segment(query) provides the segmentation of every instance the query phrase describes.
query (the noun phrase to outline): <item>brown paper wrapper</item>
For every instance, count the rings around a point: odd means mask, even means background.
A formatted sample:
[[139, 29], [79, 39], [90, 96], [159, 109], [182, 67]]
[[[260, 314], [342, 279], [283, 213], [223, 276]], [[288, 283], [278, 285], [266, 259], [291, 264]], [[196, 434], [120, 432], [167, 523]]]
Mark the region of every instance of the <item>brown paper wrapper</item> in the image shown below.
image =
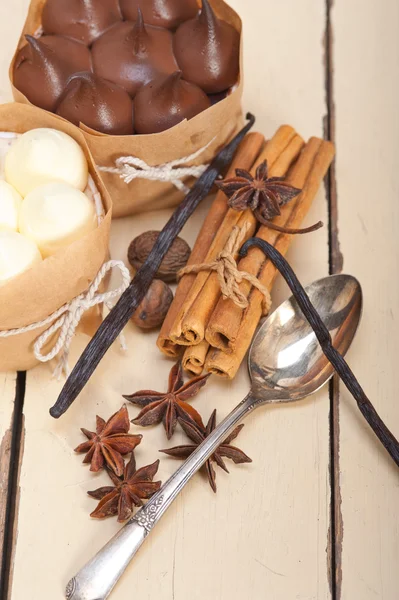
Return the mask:
[[[105, 217], [97, 229], [6, 284], [0, 287], [0, 331], [24, 327], [44, 319], [66, 303], [86, 290], [108, 257], [109, 233], [112, 213], [110, 197], [97, 171], [81, 131], [71, 124], [35, 107], [19, 104], [0, 105], [0, 131], [23, 133], [34, 128], [47, 127], [61, 130], [75, 139], [84, 150], [89, 166], [90, 173], [102, 197], [105, 213]], [[34, 367], [38, 362], [33, 353], [33, 343], [47, 327], [5, 338], [0, 338], [0, 371], [25, 370]], [[85, 332], [91, 335], [100, 322], [100, 311], [90, 311], [90, 315], [86, 315], [84, 325]]]
[[[201, 155], [186, 166], [207, 164], [215, 155], [238, 131], [242, 125], [242, 111], [241, 107], [242, 89], [242, 77], [240, 73], [238, 85], [222, 100], [189, 121], [184, 121], [171, 129], [157, 134], [128, 136], [112, 136], [99, 133], [80, 125], [95, 162], [98, 166], [115, 167], [115, 160], [122, 156], [131, 156], [139, 158], [150, 166], [158, 166], [193, 154], [216, 138]], [[174, 206], [183, 199], [184, 193], [170, 183], [137, 179], [127, 184], [118, 175], [102, 172], [101, 175], [113, 201], [113, 217], [119, 217], [141, 212]], [[17, 52], [26, 42], [24, 36], [28, 34], [34, 35], [40, 30], [42, 10], [46, 0], [31, 0], [28, 15], [19, 42]], [[242, 23], [237, 13], [222, 0], [209, 0], [217, 15], [233, 25], [238, 31], [242, 32]], [[27, 98], [12, 85], [14, 98], [17, 102], [30, 104]], [[13, 70], [16, 54], [15, 54], [9, 70], [11, 85], [13, 81]], [[240, 70], [242, 74], [242, 59]], [[187, 185], [193, 183], [188, 180]], [[60, 117], [54, 117], [63, 121]]]

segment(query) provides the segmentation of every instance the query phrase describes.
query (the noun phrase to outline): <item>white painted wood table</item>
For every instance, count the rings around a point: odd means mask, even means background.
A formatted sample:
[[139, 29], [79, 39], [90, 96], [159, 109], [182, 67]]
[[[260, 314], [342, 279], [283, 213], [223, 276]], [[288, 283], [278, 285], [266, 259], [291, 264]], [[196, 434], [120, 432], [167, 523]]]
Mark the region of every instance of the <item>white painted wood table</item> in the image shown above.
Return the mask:
[[[218, 493], [215, 497], [200, 474], [188, 485], [134, 561], [111, 597], [119, 600], [133, 597], [142, 600], [177, 600], [206, 598], [210, 600], [397, 600], [399, 585], [399, 473], [366, 426], [347, 391], [335, 384], [299, 406], [264, 410], [248, 419], [238, 444], [254, 459], [252, 465], [232, 466], [230, 475], [218, 471]], [[399, 437], [399, 406], [396, 382], [399, 339], [398, 227], [399, 102], [399, 3], [395, 0], [334, 0], [282, 0], [278, 2], [230, 0], [243, 17], [245, 32], [245, 107], [257, 115], [257, 128], [269, 137], [281, 123], [292, 123], [305, 138], [314, 135], [329, 137], [338, 143], [336, 167], [309, 215], [309, 224], [321, 218], [328, 225], [310, 238], [296, 240], [288, 257], [304, 283], [342, 269], [358, 277], [364, 288], [364, 319], [348, 360], [382, 417]], [[48, 365], [27, 373], [24, 395], [24, 374], [0, 374], [0, 545], [3, 549], [1, 600], [61, 600], [67, 579], [119, 528], [115, 521], [96, 522], [88, 517], [95, 504], [85, 492], [106, 483], [105, 474], [93, 477], [72, 450], [82, 439], [79, 426], [92, 427], [95, 413], [107, 417], [121, 406], [121, 395], [145, 387], [164, 389], [170, 365], [155, 349], [155, 334], [143, 335], [129, 325], [126, 332], [129, 349], [124, 355], [115, 344], [72, 409], [57, 423], [47, 414], [62, 385], [51, 379]], [[7, 68], [24, 20], [29, 0], [0, 2], [0, 101], [10, 101]], [[248, 378], [244, 367], [234, 384], [212, 381], [194, 404], [206, 418], [216, 405], [222, 418], [247, 392]], [[162, 227], [169, 210], [113, 223], [112, 256], [124, 259], [128, 242], [141, 231]], [[136, 452], [139, 466], [157, 459], [157, 450], [166, 445], [162, 427], [145, 431], [145, 441]], [[192, 242], [206, 207], [200, 209], [183, 233]], [[173, 459], [163, 458], [158, 475], [165, 481], [178, 465]], [[80, 336], [74, 343], [72, 360], [76, 360], [88, 340]], [[273, 295], [276, 304], [289, 294], [280, 281]], [[179, 432], [171, 445], [182, 442], [184, 436]]]

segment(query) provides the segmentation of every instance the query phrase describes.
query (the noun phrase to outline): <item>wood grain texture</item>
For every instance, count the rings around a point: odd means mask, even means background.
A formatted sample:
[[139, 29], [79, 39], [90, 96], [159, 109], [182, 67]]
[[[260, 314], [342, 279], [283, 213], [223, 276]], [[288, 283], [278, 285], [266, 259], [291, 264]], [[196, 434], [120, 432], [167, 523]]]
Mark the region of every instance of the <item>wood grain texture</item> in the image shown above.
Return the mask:
[[[336, 136], [338, 146], [337, 167], [340, 245], [344, 258], [344, 270], [357, 276], [364, 289], [364, 317], [357, 339], [349, 356], [350, 364], [376, 408], [398, 438], [399, 434], [399, 404], [397, 400], [397, 374], [396, 359], [399, 349], [399, 285], [397, 276], [398, 266], [399, 186], [397, 174], [399, 157], [399, 121], [397, 115], [399, 84], [397, 61], [399, 50], [399, 4], [395, 1], [385, 1], [383, 5], [367, 0], [360, 6], [356, 0], [340, 0], [335, 2], [332, 14], [334, 41]], [[339, 426], [339, 464], [343, 527], [341, 599], [360, 598], [364, 600], [396, 600], [398, 596], [399, 524], [397, 513], [399, 502], [399, 482], [397, 469], [371, 433], [348, 393], [341, 386]]]
[[10, 9], [11, 5], [6, 2], [0, 2], [0, 21], [1, 39], [0, 68], [0, 103], [12, 102], [13, 98], [8, 77], [9, 66], [16, 49], [26, 17], [29, 5], [29, 0], [13, 0], [12, 5], [12, 10]]
[[[218, 493], [215, 497], [200, 474], [189, 484], [149, 539], [111, 597], [124, 600], [133, 594], [143, 600], [184, 600], [188, 594], [194, 599], [225, 600], [263, 600], [266, 596], [275, 600], [332, 600], [328, 579], [327, 549], [330, 508], [329, 470], [329, 398], [327, 389], [299, 406], [266, 409], [249, 418], [240, 437], [240, 446], [254, 461], [250, 466], [231, 466], [230, 475], [217, 472]], [[130, 326], [126, 329], [129, 351], [123, 356], [116, 344], [102, 362], [93, 379], [67, 415], [56, 423], [47, 413], [62, 385], [50, 379], [50, 366], [39, 367], [28, 374], [25, 408], [26, 440], [20, 480], [21, 494], [11, 600], [61, 600], [66, 582], [117, 529], [116, 521], [95, 522], [87, 516], [96, 504], [86, 493], [108, 481], [104, 474], [94, 477], [72, 450], [83, 440], [78, 427], [92, 427], [95, 413], [108, 417], [122, 405], [121, 394], [147, 387], [163, 390], [171, 363], [159, 355], [155, 334], [144, 335]], [[257, 128], [269, 137], [281, 123], [292, 123], [305, 138], [322, 134], [323, 118], [326, 113], [322, 40], [325, 28], [324, 4], [318, 0], [286, 0], [271, 7], [261, 0], [234, 0], [230, 3], [243, 15], [246, 39], [245, 50], [246, 88], [244, 106], [258, 116]], [[295, 240], [288, 257], [305, 285], [328, 272], [327, 230], [323, 229], [309, 237]], [[194, 403], [206, 420], [216, 405], [221, 419], [249, 390], [245, 365], [234, 383], [212, 381]], [[125, 258], [129, 241], [140, 232], [161, 227], [170, 213], [165, 211], [113, 223], [112, 256]], [[139, 467], [158, 458], [157, 450], [168, 445], [161, 427], [144, 431], [144, 442], [136, 449]], [[305, 224], [327, 219], [327, 203], [322, 189]], [[192, 242], [203, 218], [205, 207], [200, 208], [182, 235]], [[175, 469], [178, 463], [167, 457], [161, 460], [160, 476], [164, 481]], [[289, 294], [285, 286], [279, 282], [273, 295], [276, 305]], [[80, 336], [73, 345], [72, 364], [88, 341]], [[169, 445], [181, 444], [185, 438], [180, 431]], [[3, 21], [0, 25], [6, 33], [10, 24]], [[138, 410], [129, 406], [132, 419]]]
[[4, 558], [6, 529], [8, 493], [8, 488], [10, 477], [10, 466], [12, 438], [13, 413], [16, 390], [16, 373], [1, 373], [0, 376], [0, 590], [4, 584], [5, 570]]
[[[10, 570], [10, 565], [3, 562], [5, 549], [4, 544], [5, 523], [7, 504], [8, 485], [10, 481], [10, 462], [13, 437], [12, 427], [14, 414], [13, 413], [16, 390], [16, 373], [0, 373], [0, 565], [5, 566], [6, 570]], [[0, 38], [1, 42], [0, 65], [0, 103], [12, 102], [12, 95], [8, 77], [8, 69], [26, 17], [26, 13], [29, 5], [29, 0], [15, 0], [11, 6], [6, 2], [0, 2]], [[6, 592], [5, 572], [0, 574], [0, 595]], [[11, 506], [18, 504], [18, 497], [11, 498]], [[10, 534], [13, 535], [13, 529]]]

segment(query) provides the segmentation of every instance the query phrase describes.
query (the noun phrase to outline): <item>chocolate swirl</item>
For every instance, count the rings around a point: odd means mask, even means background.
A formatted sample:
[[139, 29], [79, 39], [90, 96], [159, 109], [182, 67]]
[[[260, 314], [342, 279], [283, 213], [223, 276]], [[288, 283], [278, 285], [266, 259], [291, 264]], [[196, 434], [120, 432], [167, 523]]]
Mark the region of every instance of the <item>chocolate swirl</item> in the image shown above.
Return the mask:
[[113, 25], [122, 19], [121, 13], [118, 0], [48, 0], [44, 6], [42, 16], [42, 26], [45, 33], [50, 34], [57, 34], [67, 36], [89, 45]]
[[232, 25], [218, 18], [207, 0], [203, 0], [202, 8], [197, 17], [181, 24], [175, 35], [174, 42], [174, 50], [179, 67], [182, 71], [184, 79], [196, 84], [209, 94], [219, 93], [231, 87], [237, 82], [239, 71], [239, 56], [240, 34]]
[[174, 29], [182, 23], [187, 20], [195, 17], [199, 10], [197, 0], [120, 0], [120, 4], [123, 16], [126, 20], [135, 21], [137, 18], [137, 12], [140, 7], [142, 11], [145, 22], [151, 25], [170, 29]]
[[90, 72], [76, 74], [71, 77], [62, 96], [57, 108], [57, 114], [77, 125], [81, 123], [99, 132], [114, 135], [128, 135], [134, 133], [133, 124], [133, 104], [129, 95], [125, 90], [113, 83], [109, 82]]
[[167, 30], [145, 25], [140, 9], [136, 23], [125, 22], [117, 25], [107, 32], [93, 44], [92, 52], [94, 72], [103, 77], [121, 86], [133, 96], [141, 86], [151, 81], [159, 75], [172, 73], [178, 68], [173, 54], [172, 41], [172, 34]]
[[185, 119], [190, 119], [210, 106], [210, 101], [205, 93], [197, 86], [181, 79], [181, 72], [177, 71], [173, 74], [141, 87], [134, 100], [134, 104], [136, 119], [136, 132], [142, 134], [157, 133], [172, 127]]
[[86, 46], [73, 40], [59, 36], [43, 36], [39, 39], [26, 35], [27, 43], [18, 53], [15, 61], [13, 82], [16, 88], [26, 96], [30, 102], [46, 110], [54, 111], [57, 103], [65, 87], [67, 81], [70, 76], [78, 71], [91, 71], [91, 61], [90, 52]]

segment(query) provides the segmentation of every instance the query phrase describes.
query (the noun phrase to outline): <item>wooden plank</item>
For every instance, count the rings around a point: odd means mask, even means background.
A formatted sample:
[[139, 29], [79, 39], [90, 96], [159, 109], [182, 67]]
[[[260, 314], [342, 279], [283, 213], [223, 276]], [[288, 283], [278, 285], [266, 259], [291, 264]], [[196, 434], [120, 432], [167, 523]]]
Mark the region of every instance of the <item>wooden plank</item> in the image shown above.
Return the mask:
[[7, 518], [8, 488], [10, 476], [10, 468], [13, 432], [13, 415], [14, 403], [16, 392], [16, 373], [1, 373], [0, 376], [0, 591], [4, 585], [4, 571], [5, 567], [4, 548], [4, 543], [7, 536]]
[[0, 18], [1, 42], [0, 65], [0, 102], [4, 103], [13, 101], [9, 80], [8, 73], [9, 66], [17, 45], [26, 16], [29, 5], [29, 0], [14, 0], [12, 4], [12, 10], [10, 10], [10, 6], [5, 2], [0, 3]]
[[[364, 316], [358, 337], [349, 357], [350, 364], [381, 416], [399, 438], [399, 408], [396, 385], [396, 357], [399, 350], [399, 286], [396, 274], [398, 266], [399, 185], [397, 175], [399, 156], [399, 122], [397, 116], [397, 101], [399, 90], [399, 75], [397, 71], [399, 6], [396, 0], [386, 0], [383, 5], [367, 0], [361, 6], [354, 0], [336, 2], [333, 11], [336, 132], [338, 147], [337, 170], [340, 244], [344, 257], [344, 270], [358, 277], [364, 289]], [[348, 392], [341, 387], [339, 429], [339, 481], [342, 500], [343, 539], [342, 546], [342, 586], [336, 598], [350, 598], [395, 600], [398, 596], [399, 526], [397, 516], [399, 501], [398, 471], [367, 427]]]
[[[0, 596], [4, 590], [5, 581], [3, 568], [9, 566], [5, 564], [4, 551], [4, 537], [6, 533], [6, 520], [9, 478], [10, 474], [10, 464], [13, 435], [14, 403], [16, 395], [16, 373], [0, 373]], [[29, 4], [29, 0], [17, 0], [10, 11], [10, 6], [4, 3], [0, 3], [0, 30], [2, 39], [0, 58], [0, 103], [13, 101], [8, 76], [8, 67], [15, 49], [25, 17], [25, 13]], [[14, 497], [13, 501], [18, 500]]]
[[[231, 467], [231, 474], [218, 473], [219, 494], [215, 497], [200, 475], [193, 480], [146, 543], [112, 597], [121, 600], [132, 594], [144, 599], [181, 600], [188, 595], [223, 600], [270, 597], [274, 600], [331, 599], [328, 580], [329, 476], [328, 389], [294, 408], [282, 407], [261, 411], [247, 421], [238, 443], [255, 461], [249, 466]], [[66, 581], [119, 528], [115, 521], [95, 522], [87, 516], [96, 504], [85, 493], [107, 482], [105, 474], [93, 477], [72, 450], [82, 439], [79, 426], [92, 427], [95, 413], [107, 417], [121, 406], [121, 394], [145, 387], [163, 390], [171, 364], [160, 356], [155, 346], [156, 334], [141, 334], [129, 326], [126, 331], [129, 350], [124, 356], [116, 345], [107, 355], [75, 406], [59, 421], [53, 421], [47, 413], [62, 385], [50, 379], [49, 366], [39, 367], [28, 374], [25, 406], [26, 436], [20, 483], [21, 495], [11, 600], [40, 597], [50, 600], [61, 598]], [[269, 136], [282, 122], [292, 122], [305, 137], [322, 134], [322, 122], [326, 111], [323, 62], [324, 6], [319, 0], [289, 1], [273, 5], [273, 16], [263, 0], [253, 0], [250, 7], [244, 0], [234, 0], [233, 4], [244, 17], [246, 37], [246, 80], [245, 107], [258, 115], [257, 127]], [[305, 284], [328, 272], [327, 230], [321, 230], [308, 239], [297, 239], [289, 256]], [[220, 419], [248, 392], [248, 379], [244, 368], [233, 384], [213, 380], [194, 404], [206, 419], [217, 405]], [[160, 212], [113, 223], [112, 256], [124, 258], [130, 238], [143, 231], [161, 227], [169, 213]], [[157, 450], [168, 445], [161, 427], [144, 431], [144, 441], [136, 452], [139, 466], [158, 458]], [[322, 190], [308, 219], [309, 224], [327, 217], [325, 194]], [[192, 242], [204, 212], [202, 206], [183, 235]], [[164, 480], [172, 474], [178, 463], [163, 457], [159, 475]], [[73, 346], [72, 363], [88, 341], [79, 336]], [[280, 282], [274, 295], [276, 304], [289, 294]], [[180, 431], [170, 445], [182, 443], [184, 437]], [[138, 412], [133, 407], [128, 409], [132, 417]], [[265, 36], [265, 22], [271, 24]]]

